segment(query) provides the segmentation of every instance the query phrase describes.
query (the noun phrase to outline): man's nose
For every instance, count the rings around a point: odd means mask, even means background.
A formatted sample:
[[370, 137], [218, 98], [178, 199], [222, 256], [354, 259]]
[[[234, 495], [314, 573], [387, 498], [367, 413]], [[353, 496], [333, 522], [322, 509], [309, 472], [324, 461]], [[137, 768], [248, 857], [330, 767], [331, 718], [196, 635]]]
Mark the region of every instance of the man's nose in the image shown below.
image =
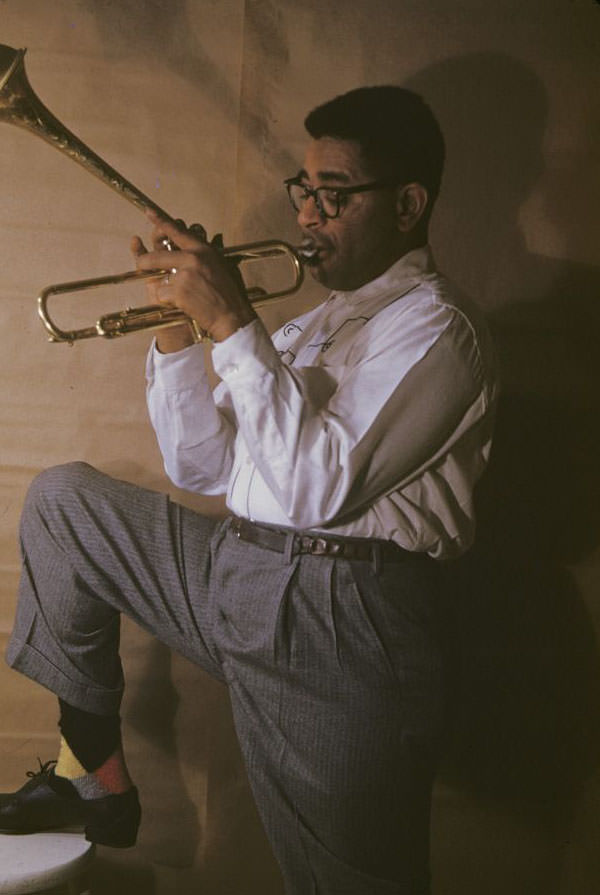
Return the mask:
[[297, 214], [297, 218], [298, 224], [302, 227], [313, 227], [321, 225], [325, 219], [319, 209], [315, 197], [311, 195], [306, 197], [303, 205]]

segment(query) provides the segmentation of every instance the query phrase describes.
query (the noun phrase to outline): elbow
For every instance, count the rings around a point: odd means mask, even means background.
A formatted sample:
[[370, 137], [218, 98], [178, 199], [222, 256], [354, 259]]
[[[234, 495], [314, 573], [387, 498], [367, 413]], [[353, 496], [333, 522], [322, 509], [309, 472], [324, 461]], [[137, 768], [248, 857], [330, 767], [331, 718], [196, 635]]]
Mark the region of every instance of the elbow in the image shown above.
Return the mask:
[[165, 472], [171, 483], [177, 488], [198, 493], [204, 493], [204, 486], [203, 477], [198, 475], [196, 471], [181, 463], [172, 463], [164, 462], [164, 468]]
[[181, 456], [164, 461], [164, 469], [169, 479], [177, 488], [202, 495], [217, 495], [225, 493], [227, 489], [229, 474], [229, 468], [224, 463], [220, 463], [218, 467], [205, 465], [199, 466], [192, 458], [188, 459]]
[[280, 488], [280, 504], [284, 509], [292, 528], [304, 530], [322, 528], [334, 522], [344, 510], [352, 487], [352, 477], [349, 470], [349, 464], [338, 457], [329, 456], [326, 463], [297, 464], [288, 483], [288, 489]]

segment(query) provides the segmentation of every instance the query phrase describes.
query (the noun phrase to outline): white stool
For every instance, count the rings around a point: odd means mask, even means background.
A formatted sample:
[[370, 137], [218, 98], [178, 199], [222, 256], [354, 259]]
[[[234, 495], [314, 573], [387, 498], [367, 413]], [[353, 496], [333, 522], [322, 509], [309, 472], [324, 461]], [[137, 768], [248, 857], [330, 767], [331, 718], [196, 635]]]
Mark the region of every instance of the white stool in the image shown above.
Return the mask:
[[0, 895], [28, 895], [59, 887], [69, 895], [90, 895], [83, 878], [93, 859], [94, 847], [81, 833], [44, 832], [40, 833], [14, 835], [0, 834]]

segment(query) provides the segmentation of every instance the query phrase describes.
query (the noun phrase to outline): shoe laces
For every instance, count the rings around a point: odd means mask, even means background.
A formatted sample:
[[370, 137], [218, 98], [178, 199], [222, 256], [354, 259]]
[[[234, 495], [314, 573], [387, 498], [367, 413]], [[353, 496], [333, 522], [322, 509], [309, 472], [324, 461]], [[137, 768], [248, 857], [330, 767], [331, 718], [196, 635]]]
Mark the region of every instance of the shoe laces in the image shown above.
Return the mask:
[[57, 762], [55, 759], [49, 760], [44, 763], [42, 763], [38, 755], [37, 759], [39, 764], [39, 770], [35, 771], [28, 770], [25, 775], [30, 778], [47, 775], [52, 767], [56, 766]]

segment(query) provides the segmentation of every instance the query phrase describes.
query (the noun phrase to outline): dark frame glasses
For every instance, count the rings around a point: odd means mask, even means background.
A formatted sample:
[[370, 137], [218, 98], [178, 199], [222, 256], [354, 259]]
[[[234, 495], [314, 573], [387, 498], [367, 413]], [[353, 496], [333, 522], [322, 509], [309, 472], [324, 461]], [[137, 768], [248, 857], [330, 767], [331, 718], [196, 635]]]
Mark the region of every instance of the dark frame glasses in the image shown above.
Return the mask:
[[297, 213], [302, 209], [307, 199], [312, 197], [315, 201], [319, 214], [324, 218], [332, 219], [338, 217], [345, 206], [344, 201], [348, 195], [389, 187], [397, 186], [400, 181], [389, 179], [382, 179], [354, 186], [331, 186], [325, 185], [315, 188], [311, 187], [304, 183], [300, 174], [283, 180], [291, 204]]

